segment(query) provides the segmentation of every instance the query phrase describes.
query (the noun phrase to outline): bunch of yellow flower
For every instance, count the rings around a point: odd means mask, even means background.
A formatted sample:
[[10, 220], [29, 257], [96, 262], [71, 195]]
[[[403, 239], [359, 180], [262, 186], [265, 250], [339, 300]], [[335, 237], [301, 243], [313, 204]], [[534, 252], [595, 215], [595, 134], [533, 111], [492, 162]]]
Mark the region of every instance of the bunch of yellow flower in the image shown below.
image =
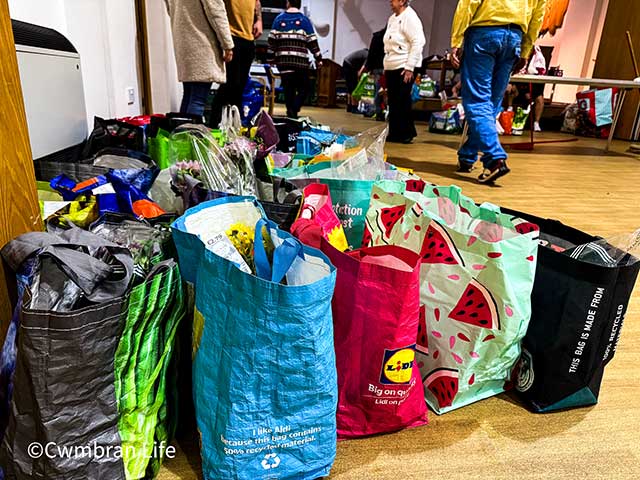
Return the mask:
[[241, 223], [237, 223], [232, 225], [226, 232], [226, 234], [253, 272], [254, 270], [254, 261], [253, 259], [254, 255], [253, 249], [255, 230], [247, 225]]
[[[226, 233], [227, 236], [243, 258], [254, 274], [256, 273], [254, 257], [254, 246], [255, 228], [250, 227], [242, 223], [237, 223], [230, 226]], [[268, 233], [266, 226], [263, 231], [263, 243], [269, 260], [271, 263], [274, 247], [273, 243]]]

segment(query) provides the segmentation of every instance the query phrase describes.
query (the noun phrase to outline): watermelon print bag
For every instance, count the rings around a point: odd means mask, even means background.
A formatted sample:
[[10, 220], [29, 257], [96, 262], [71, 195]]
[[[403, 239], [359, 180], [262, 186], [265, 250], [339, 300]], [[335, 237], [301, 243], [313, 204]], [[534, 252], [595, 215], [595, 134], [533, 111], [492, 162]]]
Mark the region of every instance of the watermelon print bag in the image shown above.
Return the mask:
[[332, 303], [339, 395], [337, 418], [338, 438], [345, 439], [397, 431], [404, 428], [427, 424], [427, 410], [421, 385], [420, 372], [415, 363], [415, 342], [418, 328], [420, 259], [417, 254], [401, 247], [383, 246], [362, 249], [345, 253], [340, 252], [323, 239], [322, 248], [337, 269], [336, 289]]
[[421, 310], [416, 359], [421, 371], [427, 402], [436, 413], [443, 413], [502, 392], [520, 355], [520, 342], [526, 333], [531, 311], [530, 297], [535, 273], [538, 231], [536, 226], [500, 213], [496, 207], [488, 205], [478, 206], [470, 199], [461, 195], [459, 187], [427, 187], [423, 193], [407, 192], [403, 195], [387, 192], [377, 186], [372, 191], [372, 204], [367, 214], [364, 242], [370, 245], [403, 245], [422, 256], [421, 281]]

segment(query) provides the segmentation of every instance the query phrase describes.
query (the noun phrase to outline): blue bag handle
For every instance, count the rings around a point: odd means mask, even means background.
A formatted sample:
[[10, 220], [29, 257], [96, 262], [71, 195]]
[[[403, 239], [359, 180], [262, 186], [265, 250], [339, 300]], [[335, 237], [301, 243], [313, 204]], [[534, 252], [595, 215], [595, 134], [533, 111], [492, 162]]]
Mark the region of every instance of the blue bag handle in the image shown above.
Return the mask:
[[256, 224], [255, 228], [254, 245], [254, 258], [256, 269], [256, 274], [259, 278], [277, 283], [281, 283], [297, 257], [304, 258], [302, 244], [293, 238], [286, 238], [283, 243], [275, 249], [273, 256], [273, 268], [269, 261], [264, 247], [262, 231], [264, 227], [269, 225], [265, 219], [260, 219]]

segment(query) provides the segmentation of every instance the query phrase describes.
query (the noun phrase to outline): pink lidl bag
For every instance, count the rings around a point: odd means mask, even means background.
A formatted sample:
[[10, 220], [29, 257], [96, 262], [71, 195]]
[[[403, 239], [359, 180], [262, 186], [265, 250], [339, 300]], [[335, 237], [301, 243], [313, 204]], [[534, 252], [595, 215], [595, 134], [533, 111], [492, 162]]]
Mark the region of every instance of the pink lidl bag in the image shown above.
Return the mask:
[[[333, 208], [328, 185], [316, 183], [318, 184], [311, 184], [304, 188], [303, 195], [303, 201], [298, 218], [291, 227], [292, 234], [308, 245], [318, 249], [322, 246], [317, 241], [317, 230], [314, 225], [320, 228], [321, 235], [332, 245], [340, 251], [344, 251], [349, 248], [344, 229]], [[308, 232], [312, 232], [311, 236]]]
[[420, 288], [420, 256], [412, 251], [396, 246], [382, 246], [362, 249], [344, 253], [340, 252], [323, 239], [321, 248], [337, 269], [337, 282], [332, 304], [338, 380], [339, 398], [337, 416], [338, 439], [352, 438], [396, 431], [409, 427], [421, 426], [427, 423], [427, 411], [419, 368], [415, 361], [415, 351], [419, 320]]

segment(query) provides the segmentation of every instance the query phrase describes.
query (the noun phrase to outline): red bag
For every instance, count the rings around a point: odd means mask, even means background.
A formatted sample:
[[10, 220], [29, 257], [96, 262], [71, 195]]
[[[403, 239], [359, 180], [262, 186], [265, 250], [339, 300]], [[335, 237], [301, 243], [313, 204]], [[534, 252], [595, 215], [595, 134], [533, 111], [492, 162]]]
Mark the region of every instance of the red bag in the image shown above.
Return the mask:
[[615, 106], [617, 100], [618, 92], [618, 88], [603, 88], [601, 89], [594, 89], [578, 92], [576, 95], [578, 105], [581, 110], [587, 113], [589, 120], [594, 127], [603, 127], [612, 123]]
[[292, 225], [291, 230], [292, 234], [298, 238], [304, 243], [315, 248], [320, 248], [318, 241], [317, 229], [312, 228], [313, 223], [319, 227], [322, 237], [328, 240], [330, 244], [342, 251], [346, 251], [349, 247], [342, 224], [333, 209], [328, 185], [316, 183], [307, 186], [303, 192], [303, 203], [298, 218]]
[[419, 323], [420, 269], [420, 255], [398, 246], [381, 246], [342, 253], [323, 240], [322, 249], [337, 269], [337, 279], [334, 297], [332, 302], [339, 396], [337, 419], [338, 438], [343, 439], [397, 431], [409, 427], [427, 424], [427, 409], [418, 365], [415, 364], [415, 349]]
[[505, 111], [500, 113], [498, 120], [504, 131], [505, 135], [511, 135], [513, 131], [513, 123], [515, 115], [515, 112], [511, 111]]

